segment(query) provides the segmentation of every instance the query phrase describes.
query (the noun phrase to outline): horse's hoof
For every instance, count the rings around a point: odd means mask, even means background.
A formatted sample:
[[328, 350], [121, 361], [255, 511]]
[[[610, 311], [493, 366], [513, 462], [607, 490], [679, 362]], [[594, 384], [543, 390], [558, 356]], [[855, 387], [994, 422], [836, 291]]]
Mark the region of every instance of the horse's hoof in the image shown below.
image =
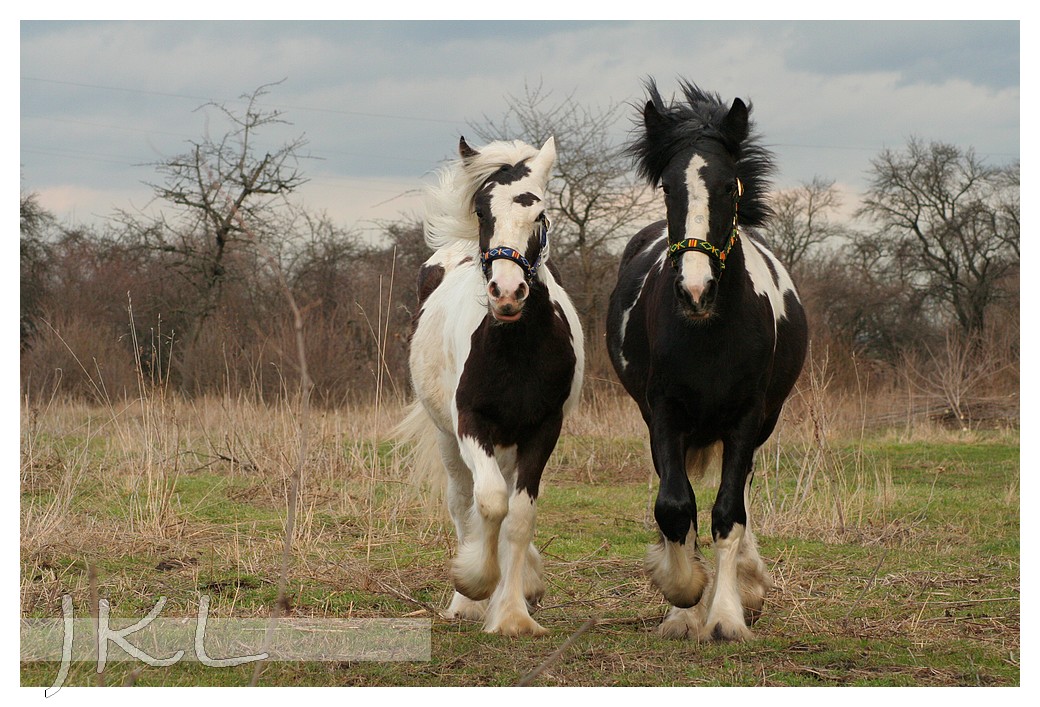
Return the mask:
[[728, 624], [722, 621], [718, 621], [713, 623], [709, 622], [705, 627], [700, 636], [701, 640], [705, 642], [741, 642], [750, 640], [753, 636], [750, 630], [742, 623], [736, 625]]
[[484, 619], [487, 609], [487, 601], [474, 601], [460, 593], [456, 592], [449, 607], [442, 614], [443, 617], [449, 619], [459, 619], [477, 621]]
[[526, 602], [529, 610], [531, 610], [539, 605], [546, 592], [546, 588], [544, 582], [540, 582], [539, 585], [531, 589], [527, 589], [524, 593]]
[[750, 589], [741, 588], [741, 599], [744, 621], [748, 626], [752, 626], [761, 617], [765, 601], [765, 595], [768, 590], [765, 586], [760, 584]]
[[760, 618], [762, 614], [762, 609], [760, 605], [758, 608], [754, 608], [744, 607], [743, 612], [744, 619], [747, 626], [753, 626]]
[[696, 640], [698, 632], [685, 621], [680, 619], [671, 619], [667, 618], [658, 626], [658, 634], [663, 638], [681, 640]]
[[495, 633], [507, 636], [519, 636], [523, 635], [538, 636], [546, 635], [548, 631], [532, 618], [521, 614], [516, 614], [500, 620], [493, 625], [486, 626], [484, 630], [488, 633]]
[[662, 638], [697, 641], [703, 627], [703, 611], [701, 606], [688, 608], [672, 607], [658, 628], [658, 633]]

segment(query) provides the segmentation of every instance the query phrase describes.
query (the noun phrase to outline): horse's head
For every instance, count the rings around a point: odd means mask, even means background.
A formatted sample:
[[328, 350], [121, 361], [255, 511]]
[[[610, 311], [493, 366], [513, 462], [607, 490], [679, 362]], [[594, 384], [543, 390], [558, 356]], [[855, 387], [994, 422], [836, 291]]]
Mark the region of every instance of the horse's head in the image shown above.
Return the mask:
[[539, 151], [529, 147], [532, 154], [519, 160], [500, 163], [492, 171], [488, 170], [488, 160], [493, 158], [494, 147], [476, 151], [461, 138], [459, 149], [465, 168], [483, 169], [485, 175], [473, 198], [473, 207], [478, 226], [481, 262], [486, 280], [489, 308], [495, 319], [501, 322], [513, 322], [519, 319], [546, 252], [548, 223], [544, 196], [556, 155], [554, 139], [550, 137]]
[[666, 106], [651, 81], [650, 98], [643, 111], [643, 132], [629, 150], [638, 157], [640, 173], [653, 185], [662, 187], [667, 213], [668, 255], [675, 272], [676, 294], [686, 313], [691, 319], [705, 319], [713, 315], [719, 280], [725, 271], [727, 259], [738, 239], [737, 223], [756, 223], [764, 218], [769, 208], [761, 201], [762, 181], [771, 164], [763, 151], [749, 143], [749, 107], [737, 97], [729, 108], [715, 96], [704, 93], [691, 84], [683, 84], [688, 104]]

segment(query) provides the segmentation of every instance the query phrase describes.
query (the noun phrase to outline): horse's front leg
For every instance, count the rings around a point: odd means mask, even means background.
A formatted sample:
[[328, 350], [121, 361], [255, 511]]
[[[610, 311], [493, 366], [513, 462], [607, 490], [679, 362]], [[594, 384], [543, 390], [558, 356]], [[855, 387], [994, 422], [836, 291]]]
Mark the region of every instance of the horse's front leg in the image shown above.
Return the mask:
[[756, 538], [752, 530], [750, 499], [750, 487], [753, 476], [753, 472], [748, 475], [745, 485], [744, 498], [747, 520], [738, 555], [738, 580], [745, 621], [749, 626], [753, 625], [761, 615], [766, 595], [776, 586], [759, 553]]
[[[457, 440], [454, 435], [441, 433], [439, 439], [441, 458], [447, 472], [447, 498], [448, 506], [456, 531], [459, 547], [465, 546], [469, 540], [473, 530], [471, 516], [473, 509], [473, 477], [472, 472], [461, 457]], [[448, 618], [460, 618], [472, 620], [482, 620], [486, 612], [487, 600], [473, 600], [456, 590], [445, 614]]]
[[745, 619], [745, 603], [750, 613], [760, 611], [768, 585], [760, 577], [766, 577], [748, 522], [746, 493], [751, 474], [754, 451], [754, 434], [741, 425], [724, 441], [723, 463], [719, 492], [712, 510], [712, 531], [714, 544], [716, 572], [709, 608], [701, 636], [702, 640], [746, 640], [752, 636]]
[[509, 509], [507, 485], [494, 455], [494, 449], [489, 442], [483, 442], [468, 434], [461, 434], [458, 438], [460, 456], [472, 473], [472, 505], [469, 512], [464, 537], [460, 537], [460, 544], [453, 565], [453, 578], [456, 590], [467, 598], [476, 601], [487, 599], [493, 594], [500, 577], [498, 552], [500, 529]]
[[[660, 541], [651, 547], [646, 558], [645, 567], [652, 581], [675, 608], [685, 610], [695, 606], [700, 600], [709, 578], [697, 548], [696, 500], [687, 475], [684, 451], [680, 432], [669, 420], [669, 405], [661, 403], [652, 410], [650, 425], [650, 443], [654, 466], [660, 478], [660, 485], [654, 511], [660, 531]], [[688, 637], [696, 633], [697, 612], [693, 611], [672, 611], [661, 627], [661, 634], [672, 637]]]
[[516, 455], [517, 473], [515, 485], [509, 501], [509, 510], [501, 530], [499, 551], [500, 555], [501, 581], [489, 603], [485, 631], [513, 635], [523, 634], [542, 635], [548, 632], [530, 616], [529, 607], [537, 602], [544, 593], [545, 587], [541, 573], [542, 569], [541, 559], [532, 542], [535, 534], [536, 504], [542, 472], [558, 439], [562, 424], [562, 413], [547, 420], [525, 437], [517, 447]]

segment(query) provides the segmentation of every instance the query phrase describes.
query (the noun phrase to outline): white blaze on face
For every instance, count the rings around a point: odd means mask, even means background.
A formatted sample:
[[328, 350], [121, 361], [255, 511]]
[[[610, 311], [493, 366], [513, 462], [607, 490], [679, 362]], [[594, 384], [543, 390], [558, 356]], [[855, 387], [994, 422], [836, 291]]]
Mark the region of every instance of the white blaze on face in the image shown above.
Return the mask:
[[[494, 233], [489, 244], [491, 248], [508, 247], [527, 257], [528, 242], [534, 232], [536, 218], [544, 209], [544, 191], [549, 179], [556, 155], [554, 138], [550, 137], [535, 156], [528, 163], [531, 172], [525, 177], [511, 184], [500, 184], [493, 187], [489, 205], [495, 221]], [[488, 289], [491, 296], [493, 310], [505, 305], [509, 306], [520, 305], [527, 295], [526, 272], [518, 263], [508, 259], [492, 260]], [[533, 258], [529, 264], [534, 265]]]
[[[709, 198], [708, 189], [700, 173], [700, 169], [707, 165], [705, 161], [700, 155], [694, 155], [686, 169], [686, 182], [688, 197], [688, 206], [685, 238], [690, 239], [707, 240], [709, 229]], [[681, 257], [682, 284], [689, 292], [694, 302], [699, 301], [701, 296], [712, 280], [712, 274], [710, 257], [702, 251], [690, 250], [683, 253]]]
[[[526, 206], [515, 201], [515, 196], [525, 191], [525, 187], [532, 187], [528, 179], [518, 181], [515, 185], [498, 185], [492, 193], [491, 208], [496, 220], [495, 233], [492, 239], [491, 247], [509, 247], [526, 257], [527, 242], [533, 230], [533, 214], [540, 210], [540, 207]], [[501, 292], [510, 294], [515, 293], [525, 281], [525, 272], [519, 264], [507, 259], [499, 259], [491, 263], [491, 280], [497, 284]]]

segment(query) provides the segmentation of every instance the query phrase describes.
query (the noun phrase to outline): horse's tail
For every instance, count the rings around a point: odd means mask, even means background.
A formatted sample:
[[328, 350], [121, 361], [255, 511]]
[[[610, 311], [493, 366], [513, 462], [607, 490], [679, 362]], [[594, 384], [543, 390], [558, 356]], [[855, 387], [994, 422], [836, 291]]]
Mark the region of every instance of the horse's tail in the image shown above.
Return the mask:
[[704, 477], [706, 470], [718, 460], [721, 460], [722, 445], [720, 441], [707, 446], [700, 448], [689, 447], [686, 451], [685, 460], [686, 471], [688, 477], [695, 480]]
[[438, 440], [439, 432], [422, 403], [416, 400], [407, 407], [405, 415], [392, 430], [391, 435], [400, 461], [408, 467], [408, 478], [410, 486], [423, 493], [431, 503], [440, 501], [443, 491], [444, 473], [439, 473], [443, 464], [440, 453]]

